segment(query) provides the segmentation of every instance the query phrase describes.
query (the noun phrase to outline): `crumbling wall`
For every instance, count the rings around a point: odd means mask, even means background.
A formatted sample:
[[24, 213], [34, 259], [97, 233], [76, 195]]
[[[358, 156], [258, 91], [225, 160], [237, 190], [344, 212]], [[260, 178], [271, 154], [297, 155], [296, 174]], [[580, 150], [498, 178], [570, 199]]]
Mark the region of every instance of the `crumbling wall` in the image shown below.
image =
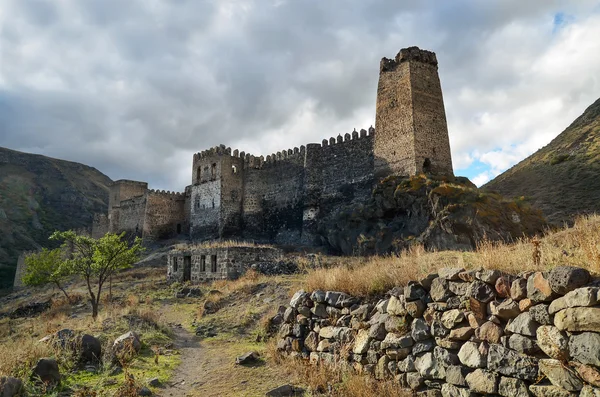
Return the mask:
[[144, 218], [143, 235], [144, 239], [154, 240], [170, 238], [184, 234], [185, 216], [185, 211], [184, 207], [185, 201], [185, 194], [179, 193], [149, 190], [147, 194], [146, 201], [146, 209]]
[[144, 229], [147, 203], [147, 197], [145, 193], [143, 196], [134, 197], [127, 200], [121, 201], [118, 208], [119, 212], [118, 233], [125, 232], [130, 236], [134, 236], [141, 237]]
[[94, 215], [92, 227], [92, 232], [91, 236], [96, 239], [101, 237], [108, 233], [109, 227], [109, 220], [107, 215], [98, 213]]
[[25, 262], [25, 258], [29, 255], [34, 253], [37, 251], [22, 251], [18, 258], [17, 264], [13, 286], [16, 289], [23, 287], [24, 285], [22, 281], [22, 277], [24, 276], [26, 267]]
[[272, 323], [279, 324], [278, 349], [293, 357], [302, 357], [317, 365], [333, 365], [383, 380], [395, 380], [400, 387], [415, 391], [416, 395], [441, 396], [499, 395], [506, 397], [547, 396], [596, 396], [600, 393], [600, 289], [586, 269], [564, 266], [559, 266], [548, 272], [528, 272], [512, 275], [493, 270], [466, 271], [462, 269], [442, 269], [422, 280], [395, 287], [380, 299], [364, 299], [333, 291], [297, 292], [291, 300], [290, 306], [272, 319]]

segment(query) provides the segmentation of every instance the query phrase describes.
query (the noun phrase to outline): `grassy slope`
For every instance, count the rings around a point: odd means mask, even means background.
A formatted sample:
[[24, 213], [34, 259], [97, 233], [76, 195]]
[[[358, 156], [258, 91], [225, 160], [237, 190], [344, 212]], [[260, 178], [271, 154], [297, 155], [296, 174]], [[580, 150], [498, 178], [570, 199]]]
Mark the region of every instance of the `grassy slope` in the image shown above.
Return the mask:
[[14, 269], [20, 251], [34, 249], [40, 245], [46, 245], [49, 234], [56, 229], [64, 229], [90, 227], [94, 213], [105, 211], [108, 199], [108, 186], [112, 180], [94, 168], [77, 163], [0, 148], [0, 289], [12, 285]]
[[509, 197], [522, 196], [530, 197], [533, 205], [542, 210], [550, 222], [555, 224], [570, 223], [577, 214], [600, 212], [600, 140], [600, 99], [593, 104], [564, 131], [549, 144], [496, 178], [483, 187], [487, 189], [494, 190]]

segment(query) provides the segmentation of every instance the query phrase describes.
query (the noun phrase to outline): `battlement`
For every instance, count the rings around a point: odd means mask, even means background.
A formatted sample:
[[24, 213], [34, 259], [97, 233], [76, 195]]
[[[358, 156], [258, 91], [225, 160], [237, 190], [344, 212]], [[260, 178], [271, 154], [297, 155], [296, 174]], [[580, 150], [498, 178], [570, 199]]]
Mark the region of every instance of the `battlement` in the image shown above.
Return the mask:
[[436, 54], [430, 51], [422, 50], [414, 46], [406, 48], [400, 50], [394, 59], [382, 58], [380, 65], [380, 72], [383, 72], [395, 70], [397, 66], [404, 62], [413, 61], [432, 65], [437, 67], [438, 64]]
[[143, 187], [147, 187], [148, 183], [146, 182], [137, 181], [124, 179], [119, 179], [121, 180], [117, 180], [112, 183], [111, 186], [122, 185], [126, 184], [127, 185], [138, 186]]
[[362, 129], [359, 132], [354, 129], [351, 134], [347, 133], [343, 136], [339, 133], [337, 137], [332, 137], [328, 139], [324, 139], [321, 144], [322, 147], [332, 146], [337, 144], [341, 144], [347, 142], [374, 136], [376, 130], [371, 126], [368, 130]]
[[162, 190], [151, 189], [147, 191], [148, 195], [152, 195], [159, 196], [167, 197], [175, 199], [185, 199], [185, 193], [179, 192], [174, 192]]

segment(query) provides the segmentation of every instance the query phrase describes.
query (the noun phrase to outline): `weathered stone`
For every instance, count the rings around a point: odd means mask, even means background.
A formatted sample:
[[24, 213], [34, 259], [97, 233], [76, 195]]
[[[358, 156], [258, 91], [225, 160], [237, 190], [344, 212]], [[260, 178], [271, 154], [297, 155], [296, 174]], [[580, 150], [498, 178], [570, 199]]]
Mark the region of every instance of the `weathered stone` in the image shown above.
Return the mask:
[[473, 298], [469, 298], [468, 305], [470, 312], [478, 319], [483, 320], [487, 318], [488, 311], [487, 309], [487, 305]]
[[375, 378], [381, 380], [388, 378], [390, 375], [389, 368], [388, 370], [388, 365], [390, 361], [388, 357], [384, 355], [378, 361], [375, 368]]
[[520, 300], [519, 302], [519, 309], [521, 312], [525, 312], [529, 310], [534, 304], [534, 303], [531, 299], [527, 298]]
[[584, 384], [572, 373], [572, 371], [564, 367], [561, 361], [553, 359], [541, 359], [539, 362], [539, 371], [544, 374], [552, 384], [569, 391], [580, 391]]
[[496, 305], [492, 304], [490, 306], [490, 314], [497, 316], [502, 319], [507, 320], [517, 317], [521, 312], [519, 306], [517, 302], [511, 299], [508, 299]]
[[414, 318], [421, 317], [423, 314], [425, 310], [425, 305], [423, 301], [421, 300], [415, 300], [413, 301], [407, 302], [405, 306], [407, 314]]
[[307, 349], [309, 351], [316, 351], [317, 349], [318, 344], [319, 340], [317, 333], [311, 331], [306, 337], [304, 341], [304, 345]]
[[404, 295], [407, 302], [410, 301], [419, 300], [423, 298], [423, 297], [427, 295], [427, 291], [418, 283], [410, 281], [405, 287], [404, 290]]
[[475, 316], [472, 312], [468, 312], [466, 316], [468, 322], [471, 327], [471, 328], [476, 329], [486, 322], [484, 319], [480, 319]]
[[285, 311], [283, 315], [283, 321], [287, 323], [293, 323], [295, 319], [297, 314], [296, 309], [295, 309], [292, 307], [288, 307]]
[[553, 385], [530, 385], [529, 388], [530, 392], [536, 397], [576, 397], [577, 395], [576, 393], [572, 393], [561, 388]]
[[513, 378], [507, 377], [501, 377], [498, 386], [498, 394], [504, 397], [529, 397], [529, 393], [526, 384], [521, 380]]
[[409, 326], [405, 317], [392, 316], [388, 316], [385, 320], [385, 328], [387, 332], [400, 333], [404, 333], [409, 330]]
[[464, 296], [467, 294], [470, 283], [467, 283], [459, 281], [450, 281], [449, 283], [449, 287], [450, 291], [456, 295], [460, 296]]
[[147, 387], [146, 386], [142, 386], [142, 387], [138, 389], [137, 394], [139, 396], [146, 396], [144, 397], [152, 396], [153, 394], [151, 390]]
[[446, 382], [458, 386], [467, 386], [466, 382], [465, 377], [470, 371], [468, 368], [461, 365], [453, 365], [446, 368]]
[[370, 305], [366, 304], [357, 307], [356, 309], [352, 310], [350, 314], [354, 317], [359, 319], [360, 321], [364, 321], [368, 319], [369, 313], [371, 309]]
[[438, 270], [438, 277], [439, 277], [446, 280], [452, 281], [459, 280], [459, 274], [465, 270], [462, 268], [443, 268]]
[[462, 341], [467, 340], [474, 334], [474, 329], [470, 327], [459, 327], [461, 328], [452, 329], [449, 334], [448, 338], [454, 340], [458, 340]]
[[443, 337], [447, 336], [451, 332], [447, 328], [442, 325], [441, 321], [435, 320], [431, 323], [430, 331], [432, 336], [437, 337]]
[[545, 304], [538, 304], [533, 306], [528, 310], [534, 320], [538, 323], [542, 325], [552, 325], [553, 323], [550, 315], [548, 311], [549, 305]]
[[[116, 354], [120, 354], [128, 352], [136, 353], [140, 351], [141, 347], [141, 343], [138, 334], [132, 331], [130, 331], [116, 338], [113, 344], [113, 350]], [[290, 334], [291, 332], [291, 326], [290, 328]]]
[[581, 307], [587, 307], [596, 305], [599, 301], [599, 295], [600, 289], [596, 287], [585, 287], [583, 288], [579, 288], [569, 292], [565, 295], [551, 302], [548, 309], [549, 314], [554, 314], [561, 310], [568, 308]]
[[461, 280], [465, 282], [471, 282], [475, 280], [476, 280], [476, 275], [477, 271], [475, 270], [468, 270], [470, 271], [466, 271], [460, 272], [458, 276], [460, 280]]
[[450, 351], [439, 346], [435, 346], [433, 350], [434, 356], [437, 360], [438, 364], [445, 368], [451, 366], [460, 364], [460, 361], [457, 355], [451, 352]]
[[502, 298], [510, 298], [511, 294], [511, 290], [512, 278], [506, 275], [503, 275], [498, 278], [495, 283], [495, 288], [497, 295], [498, 296]]
[[461, 306], [463, 303], [463, 298], [462, 298], [458, 296], [453, 296], [449, 298], [448, 298], [446, 302], [447, 304], [447, 309], [456, 309], [461, 308]]
[[448, 300], [453, 294], [449, 289], [449, 281], [443, 278], [440, 277], [433, 279], [430, 290], [430, 295], [433, 301], [438, 302], [444, 302]]
[[[319, 342], [316, 350], [319, 352], [328, 352], [334, 350], [332, 349], [330, 350], [331, 343], [329, 340], [325, 339]], [[292, 349], [295, 350], [297, 349]]]
[[399, 371], [404, 372], [412, 372], [416, 370], [414, 365], [415, 359], [416, 358], [412, 355], [408, 355], [406, 358], [401, 361], [398, 362], [398, 366], [397, 367]]
[[256, 351], [252, 351], [241, 355], [236, 358], [235, 363], [238, 365], [245, 365], [250, 364], [255, 362], [259, 359], [259, 355]]
[[436, 344], [439, 346], [447, 349], [456, 350], [460, 349], [463, 343], [464, 342], [460, 341], [451, 340], [447, 338], [435, 338]]
[[416, 358], [415, 363], [415, 367], [421, 376], [428, 379], [444, 379], [445, 375], [445, 370], [442, 366], [438, 365], [437, 361], [432, 353], [428, 352], [419, 357]]
[[571, 332], [586, 331], [600, 332], [600, 307], [577, 307], [565, 309], [555, 314], [554, 323], [557, 328], [561, 330], [566, 330]]
[[441, 391], [442, 397], [470, 397], [475, 395], [468, 389], [466, 388], [460, 388], [451, 384], [447, 383], [446, 383], [442, 385]]
[[379, 301], [376, 306], [376, 310], [380, 313], [384, 313], [383, 314], [387, 313], [387, 307], [389, 303], [389, 299], [383, 299]]
[[537, 272], [527, 279], [527, 297], [536, 303], [549, 301], [553, 299], [555, 295], [548, 281], [541, 272]]
[[600, 371], [597, 369], [591, 366], [572, 361], [569, 362], [569, 366], [574, 367], [581, 379], [587, 383], [591, 384], [591, 385], [596, 387], [600, 387]]
[[560, 331], [558, 328], [551, 326], [540, 326], [536, 332], [537, 343], [541, 350], [550, 357], [560, 360], [567, 360], [569, 356], [569, 340], [565, 333]]
[[32, 381], [40, 381], [45, 384], [49, 385], [53, 385], [60, 384], [61, 380], [61, 377], [58, 365], [55, 359], [49, 358], [41, 358], [36, 364], [32, 371], [31, 376]]
[[520, 300], [526, 297], [527, 295], [527, 280], [523, 278], [519, 278], [515, 280], [514, 280], [511, 285], [511, 291], [510, 295], [513, 300]]
[[[303, 304], [305, 300], [309, 297], [307, 293], [304, 290], [300, 290], [295, 293], [291, 299], [290, 304], [290, 306], [296, 309], [301, 305]], [[313, 294], [317, 292], [316, 290]]]
[[399, 316], [403, 316], [407, 314], [405, 306], [406, 302], [404, 297], [405, 296], [401, 295], [398, 297], [392, 296], [388, 302], [387, 311], [388, 314]]
[[413, 345], [412, 350], [412, 354], [417, 355], [425, 352], [432, 351], [435, 346], [435, 343], [433, 339], [428, 339], [426, 340], [417, 342]]
[[405, 359], [410, 353], [411, 355], [412, 349], [410, 348], [391, 348], [385, 350], [386, 355], [392, 360], [396, 361]]
[[579, 395], [579, 397], [600, 397], [600, 388], [594, 388], [588, 385], [584, 386]]
[[492, 343], [499, 343], [500, 339], [503, 334], [502, 328], [496, 324], [492, 322], [488, 321], [488, 322], [484, 323], [481, 327], [477, 329], [475, 335], [478, 339]]
[[398, 348], [407, 348], [413, 346], [414, 342], [412, 337], [409, 335], [401, 335], [392, 333], [388, 333], [385, 338], [381, 343], [381, 349]]
[[590, 281], [590, 273], [585, 269], [577, 267], [567, 266], [556, 266], [548, 273], [548, 281], [553, 291], [560, 295], [565, 295], [567, 293], [585, 285]]
[[13, 377], [3, 376], [0, 379], [0, 397], [16, 397], [21, 395], [23, 391], [23, 384], [21, 380]]
[[475, 280], [470, 284], [467, 292], [467, 296], [471, 297], [481, 302], [486, 303], [494, 299], [495, 295], [495, 290], [488, 284], [484, 282]]
[[487, 360], [487, 367], [489, 370], [497, 372], [503, 375], [524, 380], [534, 381], [537, 377], [538, 368], [537, 361], [535, 358], [522, 355], [513, 350], [508, 349], [498, 344], [490, 344]]
[[411, 334], [412, 338], [416, 341], [421, 341], [431, 337], [428, 324], [422, 319], [418, 318], [414, 319], [411, 325]]
[[487, 363], [487, 357], [481, 353], [478, 347], [478, 343], [468, 341], [463, 344], [459, 351], [458, 356], [461, 363], [466, 366], [472, 368], [485, 368]]
[[406, 381], [411, 390], [416, 390], [418, 389], [423, 385], [424, 379], [419, 372], [410, 372], [406, 373]]
[[358, 354], [363, 354], [367, 352], [372, 338], [369, 335], [369, 330], [363, 329], [358, 332], [355, 340], [353, 349], [353, 353]]
[[442, 325], [448, 329], [452, 329], [457, 324], [458, 324], [464, 320], [464, 313], [458, 309], [453, 309], [443, 313], [440, 321], [441, 321]]
[[302, 388], [291, 386], [293, 385], [283, 385], [269, 391], [264, 395], [267, 397], [285, 397], [300, 396], [304, 394], [304, 390]]
[[311, 309], [311, 313], [312, 313], [314, 317], [327, 318], [329, 317], [329, 313], [327, 311], [327, 305], [323, 303], [316, 303]]
[[571, 335], [568, 342], [570, 356], [581, 363], [586, 364], [593, 365], [600, 368], [600, 334], [592, 332], [585, 332], [578, 335]]
[[534, 321], [530, 313], [526, 312], [522, 313], [506, 326], [506, 331], [510, 333], [517, 333], [522, 335], [531, 336], [536, 336], [536, 331], [540, 324]]
[[387, 332], [385, 329], [385, 324], [383, 323], [378, 323], [372, 325], [369, 330], [369, 336], [376, 340], [380, 340], [380, 341], [385, 339]]
[[507, 344], [509, 348], [514, 350], [520, 353], [531, 355], [535, 353], [540, 350], [536, 342], [528, 337], [518, 334], [512, 334], [509, 338]]
[[492, 372], [480, 369], [476, 369], [476, 370], [466, 376], [465, 379], [471, 390], [477, 393], [486, 394], [495, 394], [498, 389], [498, 375]]
[[484, 282], [488, 284], [494, 285], [497, 280], [502, 274], [500, 271], [496, 270], [487, 269], [484, 269], [477, 271], [476, 276], [477, 279]]

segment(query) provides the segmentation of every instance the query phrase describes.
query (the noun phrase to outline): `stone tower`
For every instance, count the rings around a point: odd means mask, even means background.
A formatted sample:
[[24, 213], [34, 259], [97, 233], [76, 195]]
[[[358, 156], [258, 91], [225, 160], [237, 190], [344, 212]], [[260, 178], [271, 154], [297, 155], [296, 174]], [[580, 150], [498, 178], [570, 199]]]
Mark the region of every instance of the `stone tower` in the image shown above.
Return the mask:
[[382, 58], [380, 65], [380, 74], [377, 93], [375, 140], [374, 145], [374, 155], [375, 177], [384, 177], [392, 174], [401, 175], [415, 175], [423, 172], [439, 175], [453, 175], [450, 147], [444, 105], [438, 71], [438, 65], [435, 53], [414, 47], [400, 50], [395, 59]]

